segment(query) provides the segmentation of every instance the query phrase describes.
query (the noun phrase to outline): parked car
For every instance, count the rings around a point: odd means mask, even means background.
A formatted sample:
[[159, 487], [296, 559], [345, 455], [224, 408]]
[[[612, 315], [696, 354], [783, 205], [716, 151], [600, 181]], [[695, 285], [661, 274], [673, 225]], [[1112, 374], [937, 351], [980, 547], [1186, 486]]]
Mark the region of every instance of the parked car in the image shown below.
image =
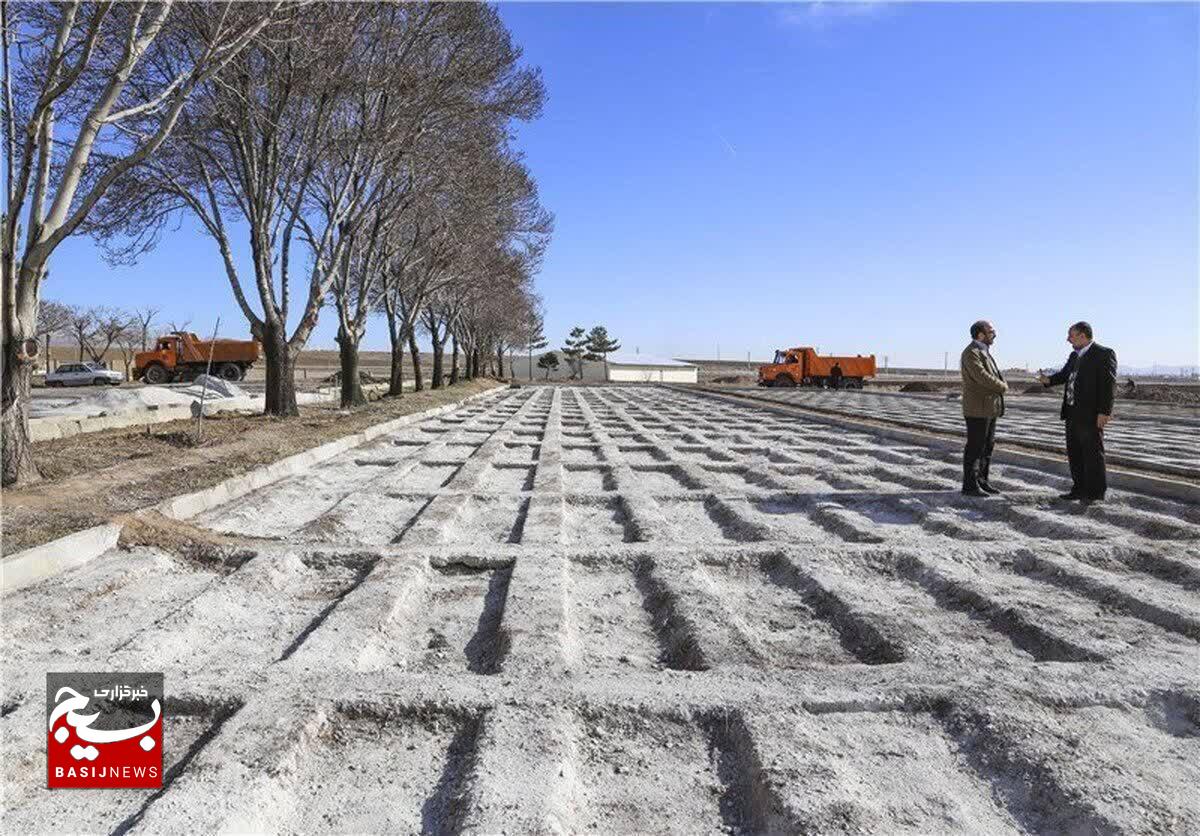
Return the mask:
[[62, 386], [103, 385], [120, 385], [124, 380], [124, 375], [120, 372], [112, 370], [93, 362], [65, 364], [58, 366], [55, 371], [46, 374], [46, 383], [47, 387]]

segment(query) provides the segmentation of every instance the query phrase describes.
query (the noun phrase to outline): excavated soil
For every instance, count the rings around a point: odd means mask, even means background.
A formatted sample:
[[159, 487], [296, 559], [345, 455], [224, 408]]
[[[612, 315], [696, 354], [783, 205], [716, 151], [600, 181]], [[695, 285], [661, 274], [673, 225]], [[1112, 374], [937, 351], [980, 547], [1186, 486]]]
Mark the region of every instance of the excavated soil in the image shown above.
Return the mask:
[[[652, 387], [541, 387], [503, 391], [401, 430], [185, 523], [151, 519], [128, 531], [124, 548], [4, 599], [3, 665], [4, 832], [87, 831], [845, 833], [1200, 832], [1200, 507], [1118, 490], [1090, 509], [1053, 500], [1066, 482], [1059, 473], [1015, 466], [995, 468], [1004, 497], [975, 503], [958, 495], [955, 454], [707, 395]], [[45, 790], [45, 672], [98, 668], [165, 672], [167, 785], [163, 792], [62, 793]]]

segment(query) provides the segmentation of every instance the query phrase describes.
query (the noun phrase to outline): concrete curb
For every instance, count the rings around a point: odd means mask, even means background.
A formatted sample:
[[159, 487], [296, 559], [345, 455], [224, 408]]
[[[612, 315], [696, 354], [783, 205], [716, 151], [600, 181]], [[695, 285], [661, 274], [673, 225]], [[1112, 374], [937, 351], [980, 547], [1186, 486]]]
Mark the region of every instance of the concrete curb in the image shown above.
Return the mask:
[[167, 406], [123, 411], [105, 415], [77, 417], [55, 417], [35, 418], [30, 420], [30, 441], [37, 442], [65, 438], [85, 433], [186, 419], [191, 417], [190, 407], [178, 406]]
[[5, 558], [0, 564], [0, 588], [5, 592], [26, 586], [43, 578], [61, 573], [87, 562], [114, 547], [117, 542], [123, 526], [116, 523], [108, 523], [76, 532]]
[[[398, 428], [458, 409], [463, 405], [506, 388], [507, 384], [499, 384], [454, 402], [396, 418], [278, 461], [243, 475], [229, 478], [209, 488], [167, 500], [136, 513], [155, 511], [173, 519], [184, 520], [299, 472]], [[0, 562], [0, 596], [79, 566], [97, 557], [116, 546], [123, 526], [114, 521], [62, 537], [3, 558]]]
[[[886, 427], [852, 417], [756, 397], [752, 394], [736, 394], [704, 388], [678, 387], [682, 390], [741, 403], [748, 402], [765, 409], [782, 414], [801, 414], [815, 422], [836, 426], [849, 426], [895, 440], [948, 450], [961, 450], [962, 441], [933, 433], [895, 427]], [[1200, 505], [1200, 485], [1163, 476], [1127, 470], [1119, 467], [1108, 467], [1108, 482], [1111, 487]], [[997, 445], [994, 458], [997, 462], [1033, 467], [1065, 476], [1069, 475], [1065, 457], [1004, 448], [1002, 441]]]

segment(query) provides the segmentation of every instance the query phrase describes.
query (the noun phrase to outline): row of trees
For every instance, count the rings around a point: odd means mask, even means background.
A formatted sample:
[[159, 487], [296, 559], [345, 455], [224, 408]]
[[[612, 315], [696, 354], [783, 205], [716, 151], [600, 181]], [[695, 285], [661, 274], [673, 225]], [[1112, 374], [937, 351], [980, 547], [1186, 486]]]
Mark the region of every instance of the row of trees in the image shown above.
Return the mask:
[[[426, 332], [435, 349], [431, 386], [482, 374], [540, 331], [539, 304], [530, 287], [553, 226], [520, 155], [511, 146], [511, 122], [535, 118], [545, 97], [538, 71], [521, 66], [520, 54], [494, 8], [481, 4], [304, 2], [189, 3], [185, 2], [66, 2], [52, 5], [3, 3], [4, 145], [7, 190], [3, 222], [3, 480], [6, 485], [38, 478], [27, 441], [28, 380], [36, 350], [39, 295], [53, 252], [70, 234], [91, 233], [117, 262], [137, 259], [187, 216], [208, 234], [237, 304], [264, 350], [267, 413], [297, 415], [293, 365], [327, 306], [336, 318], [345, 407], [362, 403], [357, 354], [372, 312], [386, 320], [392, 352], [391, 393], [401, 394], [405, 353], [419, 376], [417, 334]], [[454, 361], [448, 375], [440, 364], [448, 341]]]
[[[589, 332], [580, 327], [573, 328], [566, 339], [561, 351], [570, 371], [570, 379], [582, 379], [584, 361], [603, 362], [607, 363], [607, 355], [620, 349], [620, 343], [615, 339], [611, 338], [604, 326], [595, 326]], [[552, 351], [539, 356], [536, 366], [544, 371], [547, 379], [552, 372], [556, 372], [561, 364], [558, 354]], [[530, 360], [529, 375], [532, 380], [533, 368], [532, 353], [545, 347], [549, 342], [541, 335], [540, 324], [536, 341], [531, 340], [527, 346]]]
[[44, 341], [45, 369], [49, 371], [50, 351], [52, 339], [74, 343], [79, 361], [89, 359], [97, 363], [104, 363], [109, 350], [115, 348], [122, 356], [125, 374], [128, 379], [136, 352], [148, 350], [151, 341], [160, 334], [189, 328], [190, 320], [159, 323], [160, 309], [148, 306], [138, 307], [132, 310], [103, 306], [74, 306], [47, 300], [39, 305], [37, 321], [37, 338]]

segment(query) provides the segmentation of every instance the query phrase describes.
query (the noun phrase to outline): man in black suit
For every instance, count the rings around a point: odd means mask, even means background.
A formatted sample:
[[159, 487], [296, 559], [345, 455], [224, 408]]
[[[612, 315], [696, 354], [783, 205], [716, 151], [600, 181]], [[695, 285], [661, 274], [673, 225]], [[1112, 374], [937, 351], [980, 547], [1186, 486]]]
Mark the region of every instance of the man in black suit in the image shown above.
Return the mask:
[[1067, 339], [1074, 350], [1061, 370], [1051, 376], [1039, 375], [1039, 381], [1045, 386], [1065, 384], [1063, 400], [1060, 414], [1065, 423], [1067, 451], [1073, 483], [1071, 491], [1059, 498], [1081, 500], [1086, 503], [1103, 500], [1107, 487], [1103, 443], [1104, 430], [1111, 416], [1114, 399], [1117, 368], [1116, 352], [1093, 341], [1093, 332], [1089, 323], [1081, 321], [1069, 327]]

